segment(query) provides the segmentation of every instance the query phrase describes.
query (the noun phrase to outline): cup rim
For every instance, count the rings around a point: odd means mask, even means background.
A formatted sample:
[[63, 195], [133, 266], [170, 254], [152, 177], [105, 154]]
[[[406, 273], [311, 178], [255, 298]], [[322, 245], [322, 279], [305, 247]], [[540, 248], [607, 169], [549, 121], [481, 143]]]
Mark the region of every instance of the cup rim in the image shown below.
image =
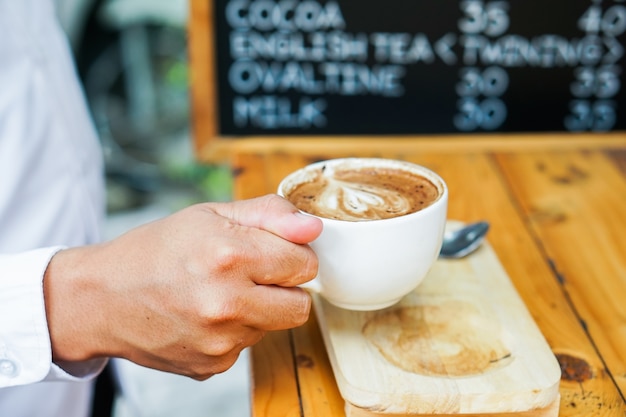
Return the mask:
[[381, 164], [386, 167], [392, 167], [402, 169], [406, 169], [424, 176], [436, 186], [439, 192], [437, 199], [430, 205], [417, 211], [402, 215], [383, 219], [351, 220], [335, 219], [316, 215], [300, 210], [303, 213], [330, 222], [334, 222], [346, 224], [362, 224], [366, 223], [370, 224], [375, 223], [398, 221], [416, 215], [424, 215], [432, 210], [436, 210], [438, 206], [447, 202], [448, 192], [448, 188], [445, 181], [441, 176], [431, 169], [415, 163], [398, 159], [367, 157], [344, 157], [317, 161], [300, 168], [290, 173], [281, 180], [277, 188], [277, 194], [285, 199], [285, 186], [299, 176], [307, 175], [306, 173], [319, 169], [320, 166], [328, 164], [337, 165], [344, 163], [358, 162], [363, 168], [375, 164]]

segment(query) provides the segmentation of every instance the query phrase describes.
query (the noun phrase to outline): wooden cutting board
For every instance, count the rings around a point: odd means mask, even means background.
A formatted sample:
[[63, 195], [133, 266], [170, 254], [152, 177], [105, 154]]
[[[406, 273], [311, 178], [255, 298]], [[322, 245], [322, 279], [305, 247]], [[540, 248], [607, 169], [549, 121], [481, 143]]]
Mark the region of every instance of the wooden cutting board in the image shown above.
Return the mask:
[[[349, 417], [382, 415], [459, 414], [486, 415], [496, 413], [530, 416], [557, 416], [559, 409], [559, 384], [561, 373], [558, 362], [515, 289], [491, 247], [486, 242], [477, 252], [461, 260], [438, 260], [420, 286], [393, 307], [373, 312], [359, 312], [344, 310], [330, 304], [318, 295], [314, 297], [315, 309], [339, 390], [346, 403], [346, 413]], [[448, 228], [460, 227], [458, 222], [449, 222]]]

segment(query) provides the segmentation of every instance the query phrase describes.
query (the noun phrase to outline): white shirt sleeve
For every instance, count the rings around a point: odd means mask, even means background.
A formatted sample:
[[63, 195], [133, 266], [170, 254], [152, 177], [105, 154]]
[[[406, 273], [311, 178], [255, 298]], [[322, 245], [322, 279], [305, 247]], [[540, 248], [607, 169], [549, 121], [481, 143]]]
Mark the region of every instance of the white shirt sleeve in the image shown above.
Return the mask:
[[[104, 171], [101, 149], [73, 63], [70, 49], [56, 19], [53, 0], [0, 0], [0, 416], [81, 417], [88, 415], [93, 382], [87, 380], [104, 366], [105, 360], [67, 364], [53, 364], [42, 286], [44, 273], [51, 257], [61, 247], [74, 247], [98, 242], [105, 212]], [[37, 383], [40, 381], [60, 381], [53, 383]]]
[[106, 360], [96, 360], [78, 363], [53, 364], [50, 337], [47, 324], [43, 290], [43, 277], [48, 264], [53, 255], [64, 247], [56, 246], [7, 255], [0, 255], [0, 387], [22, 385], [42, 381], [88, 379], [98, 374], [106, 364]]

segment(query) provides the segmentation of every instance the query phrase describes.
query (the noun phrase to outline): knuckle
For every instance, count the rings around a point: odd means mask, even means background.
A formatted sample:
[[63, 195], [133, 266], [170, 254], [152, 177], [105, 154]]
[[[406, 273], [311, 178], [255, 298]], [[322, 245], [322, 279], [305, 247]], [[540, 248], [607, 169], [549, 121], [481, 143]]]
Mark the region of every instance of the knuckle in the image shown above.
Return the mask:
[[303, 325], [308, 321], [310, 314], [312, 304], [312, 300], [310, 295], [304, 291], [302, 291], [298, 301], [293, 309], [291, 316], [291, 323], [293, 327], [297, 327]]
[[225, 323], [232, 324], [241, 323], [245, 317], [245, 299], [244, 295], [238, 292], [234, 292], [226, 299], [219, 301], [218, 314], [220, 320]]
[[224, 272], [230, 272], [237, 268], [241, 261], [242, 254], [240, 250], [234, 246], [229, 244], [224, 244], [214, 249], [213, 256], [213, 266], [217, 271]]
[[198, 302], [197, 313], [200, 321], [211, 326], [231, 326], [242, 322], [244, 313], [239, 300], [240, 295], [236, 294], [232, 294], [226, 297], [221, 297], [213, 299], [211, 303], [202, 302]]
[[210, 345], [207, 349], [205, 353], [210, 356], [215, 357], [226, 357], [230, 353], [237, 347], [237, 344], [232, 341], [225, 338], [218, 338], [211, 341]]
[[276, 277], [279, 276], [292, 285], [296, 285], [310, 280], [316, 276], [319, 268], [319, 262], [317, 257], [313, 251], [308, 246], [291, 244], [288, 250], [283, 250], [282, 253], [278, 253], [274, 259], [272, 264], [268, 259], [268, 271], [271, 271], [269, 276], [264, 278], [267, 280], [272, 280], [275, 282]]
[[260, 204], [266, 208], [270, 209], [278, 205], [283, 205], [286, 201], [281, 197], [276, 194], [268, 194], [259, 198], [259, 200]]
[[198, 374], [188, 375], [188, 376], [193, 379], [199, 382], [201, 382], [207, 380], [213, 376], [215, 375], [215, 373], [209, 372], [207, 373]]
[[221, 354], [207, 354], [208, 359], [204, 368], [199, 370], [196, 376], [203, 377], [209, 377], [213, 375], [219, 374], [224, 372], [231, 368], [238, 358], [243, 347], [237, 347], [226, 350]]
[[213, 374], [219, 374], [225, 372], [231, 368], [234, 364], [239, 356], [239, 352], [236, 352], [229, 355], [222, 356], [222, 360], [215, 364], [213, 370]]
[[317, 275], [319, 266], [319, 261], [316, 255], [313, 250], [309, 248], [308, 255], [305, 260], [303, 271], [307, 279], [312, 279]]
[[311, 249], [307, 247], [306, 250], [302, 251], [296, 259], [291, 259], [291, 264], [283, 266], [283, 270], [289, 270], [294, 272], [291, 274], [291, 279], [295, 281], [296, 284], [302, 283], [312, 279], [318, 274], [319, 262], [317, 257]]

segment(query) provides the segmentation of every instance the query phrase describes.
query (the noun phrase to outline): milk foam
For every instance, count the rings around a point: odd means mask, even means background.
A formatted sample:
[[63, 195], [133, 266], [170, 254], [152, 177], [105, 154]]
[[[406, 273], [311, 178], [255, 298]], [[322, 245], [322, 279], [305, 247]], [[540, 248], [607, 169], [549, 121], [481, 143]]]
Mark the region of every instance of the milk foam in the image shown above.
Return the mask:
[[288, 187], [284, 196], [300, 210], [323, 218], [354, 221], [386, 219], [401, 216], [419, 211], [436, 202], [441, 194], [437, 186], [427, 177], [402, 166], [370, 165], [325, 164], [319, 163], [309, 169], [298, 171], [285, 179]]
[[347, 220], [382, 219], [390, 217], [391, 212], [395, 216], [407, 214], [411, 211], [411, 201], [405, 196], [394, 190], [390, 190], [380, 186], [342, 181], [334, 178], [332, 172], [324, 172], [325, 185], [322, 191], [318, 196], [317, 200], [314, 204], [319, 215], [332, 218], [341, 218]]

